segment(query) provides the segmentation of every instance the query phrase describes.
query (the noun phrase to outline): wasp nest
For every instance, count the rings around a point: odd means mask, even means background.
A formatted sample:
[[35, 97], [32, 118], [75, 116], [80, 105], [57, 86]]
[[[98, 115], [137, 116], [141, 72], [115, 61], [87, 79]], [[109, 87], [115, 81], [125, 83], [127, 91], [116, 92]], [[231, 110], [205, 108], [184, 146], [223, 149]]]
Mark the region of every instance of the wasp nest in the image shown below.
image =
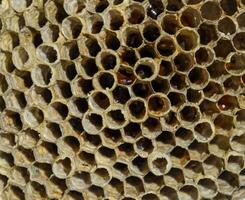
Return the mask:
[[37, 200], [42, 199], [83, 200], [137, 200], [243, 200], [245, 195], [245, 22], [245, 0], [240, 0], [2, 0], [0, 6], [0, 191], [2, 200]]

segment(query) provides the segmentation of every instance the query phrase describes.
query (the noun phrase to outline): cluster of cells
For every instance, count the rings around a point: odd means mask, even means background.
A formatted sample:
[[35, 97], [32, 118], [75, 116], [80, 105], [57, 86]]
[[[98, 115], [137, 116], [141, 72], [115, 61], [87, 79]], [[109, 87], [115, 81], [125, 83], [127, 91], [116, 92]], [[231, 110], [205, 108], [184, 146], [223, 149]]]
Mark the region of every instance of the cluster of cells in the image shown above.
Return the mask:
[[245, 0], [2, 0], [0, 4], [0, 198], [4, 200], [37, 200], [42, 199], [59, 200], [97, 200], [243, 200], [245, 195]]

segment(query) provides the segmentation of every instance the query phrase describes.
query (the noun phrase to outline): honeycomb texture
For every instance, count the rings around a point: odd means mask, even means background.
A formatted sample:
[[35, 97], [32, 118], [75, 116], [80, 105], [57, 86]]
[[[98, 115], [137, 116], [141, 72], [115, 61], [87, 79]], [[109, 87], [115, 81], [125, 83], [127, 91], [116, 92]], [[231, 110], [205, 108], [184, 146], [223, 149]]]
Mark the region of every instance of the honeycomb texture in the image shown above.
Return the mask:
[[0, 199], [7, 200], [83, 200], [207, 200], [243, 200], [245, 196], [245, 21], [245, 0], [1, 0], [0, 9]]

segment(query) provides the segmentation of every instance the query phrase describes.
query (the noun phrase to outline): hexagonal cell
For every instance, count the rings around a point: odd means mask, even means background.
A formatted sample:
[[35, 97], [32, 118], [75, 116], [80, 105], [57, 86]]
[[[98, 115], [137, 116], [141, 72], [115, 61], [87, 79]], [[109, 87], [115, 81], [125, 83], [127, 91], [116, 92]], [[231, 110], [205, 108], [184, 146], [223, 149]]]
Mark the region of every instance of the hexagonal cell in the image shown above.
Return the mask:
[[151, 93], [152, 92], [149, 84], [144, 82], [142, 82], [138, 81], [134, 83], [132, 87], [132, 90], [135, 95], [135, 96], [144, 98], [148, 97]]
[[178, 192], [173, 188], [168, 186], [164, 186], [160, 191], [160, 196], [167, 199], [172, 200], [178, 199]]
[[13, 182], [22, 186], [25, 186], [30, 180], [30, 176], [28, 171], [27, 168], [23, 167], [21, 167], [15, 166], [12, 170], [12, 174], [13, 178], [11, 178], [11, 182]]
[[125, 111], [122, 109], [113, 108], [111, 109], [107, 112], [105, 116], [107, 120], [106, 119], [107, 123], [107, 126], [110, 128], [117, 129], [115, 128], [120, 128], [124, 127], [127, 123], [128, 120], [127, 120]]
[[202, 163], [196, 160], [190, 160], [186, 165], [184, 169], [185, 176], [188, 178], [195, 179], [202, 174], [203, 174], [204, 170], [203, 171]]
[[136, 154], [132, 144], [130, 143], [126, 143], [126, 142], [118, 146], [118, 152], [122, 158], [124, 158], [129, 161], [129, 159], [130, 161], [132, 157]]
[[160, 93], [156, 93], [152, 95], [151, 95], [148, 100], [148, 109], [149, 113], [153, 115], [154, 116], [158, 116], [156, 117], [162, 116], [169, 111], [170, 107], [170, 102], [168, 98], [164, 95]]
[[64, 120], [68, 115], [68, 111], [69, 113], [68, 107], [64, 104], [60, 102], [53, 102], [49, 107], [49, 114], [50, 116], [48, 117], [55, 121], [59, 121]]
[[40, 30], [41, 38], [44, 42], [56, 42], [58, 40], [59, 36], [59, 31], [60, 33], [59, 27], [60, 26], [56, 25], [48, 23], [49, 24], [47, 24]]
[[139, 24], [144, 20], [145, 16], [145, 12], [144, 8], [141, 4], [135, 3], [133, 3], [129, 5], [126, 9], [126, 16], [129, 23], [134, 24]]
[[107, 197], [110, 198], [115, 198], [119, 196], [122, 196], [124, 193], [123, 182], [121, 180], [114, 178], [112, 178], [108, 185], [104, 187], [105, 192]]
[[116, 78], [114, 74], [110, 72], [102, 71], [98, 73], [97, 72], [97, 76], [94, 80], [93, 78], [94, 84], [95, 86], [95, 81], [97, 85], [98, 84], [101, 89], [105, 89], [110, 90], [114, 89], [116, 85]]
[[70, 159], [71, 158], [67, 157], [63, 159], [59, 159], [54, 162], [52, 168], [52, 170], [55, 176], [59, 178], [63, 178], [63, 179], [67, 177], [68, 177], [71, 172], [72, 168], [72, 164]]
[[182, 25], [192, 27], [192, 28], [196, 27], [200, 24], [201, 18], [201, 16], [198, 10], [191, 7], [187, 7], [181, 14], [180, 20], [181, 20]]
[[222, 86], [217, 82], [211, 81], [210, 80], [208, 84], [203, 90], [203, 92], [205, 96], [210, 98], [216, 95], [222, 94], [224, 92]]
[[42, 110], [41, 110], [36, 107], [31, 107], [27, 109], [25, 109], [23, 116], [24, 120], [26, 123], [27, 124], [31, 127], [35, 127], [39, 125], [43, 122], [44, 118], [44, 114], [43, 114]]
[[231, 15], [235, 14], [236, 11], [237, 13], [237, 6], [238, 6], [236, 1], [234, 0], [229, 0], [231, 1], [227, 0], [221, 0], [220, 5], [224, 11], [226, 13], [224, 14]]
[[126, 29], [124, 33], [124, 39], [127, 46], [134, 48], [138, 48], [142, 44], [143, 40], [142, 36], [140, 32], [137, 28], [131, 27], [130, 27]]
[[47, 181], [52, 174], [52, 168], [50, 164], [35, 162], [33, 166], [32, 166], [27, 170], [29, 171], [31, 180], [36, 181], [43, 184], [43, 183]]
[[80, 19], [76, 17], [72, 16], [70, 16], [66, 18], [62, 21], [61, 29], [62, 27], [62, 31], [64, 35], [67, 39], [74, 39], [78, 38], [82, 30], [83, 26], [83, 25]]
[[153, 42], [160, 36], [160, 29], [158, 25], [158, 24], [153, 21], [150, 20], [144, 23], [143, 32], [143, 36], [146, 41]]
[[176, 139], [175, 137], [177, 144], [178, 144], [182, 146], [188, 146], [193, 140], [194, 139], [193, 132], [189, 129], [182, 127], [180, 127], [176, 130], [175, 135]]
[[63, 43], [63, 47], [62, 48], [64, 55], [65, 58], [70, 60], [74, 60], [78, 58], [79, 58], [80, 54], [79, 49], [77, 42], [73, 40], [74, 41], [71, 41]]
[[121, 143], [122, 139], [121, 132], [120, 130], [116, 130], [108, 128], [105, 128], [102, 132], [101, 136], [102, 138], [102, 143], [107, 146], [110, 147], [114, 148], [115, 147], [119, 144]]
[[129, 175], [129, 171], [128, 166], [126, 163], [116, 162], [113, 166], [113, 170], [114, 170], [116, 171], [112, 173], [118, 174], [118, 177], [127, 177]]
[[170, 154], [171, 160], [175, 165], [180, 166], [184, 166], [190, 158], [190, 156], [188, 150], [179, 146], [176, 146], [171, 152]]
[[145, 191], [144, 188], [143, 183], [141, 179], [135, 176], [130, 176], [126, 178], [126, 183], [125, 181], [124, 187], [125, 193], [133, 197], [136, 197]]
[[11, 133], [1, 133], [0, 136], [0, 149], [4, 151], [5, 152], [11, 152], [11, 151], [16, 145], [16, 143], [18, 139], [17, 135], [16, 137], [15, 134]]
[[169, 172], [172, 165], [172, 163], [168, 155], [164, 155], [153, 153], [149, 155], [148, 159], [148, 163], [150, 171], [157, 176], [163, 175]]
[[174, 107], [178, 108], [186, 102], [186, 101], [185, 97], [186, 98], [184, 94], [177, 92], [169, 92], [167, 98], [168, 96], [169, 101], [171, 102], [171, 106]]
[[191, 200], [195, 200], [199, 199], [199, 192], [196, 186], [194, 185], [185, 185], [181, 187], [179, 191], [179, 197], [182, 199]]
[[[222, 39], [221, 37], [217, 43], [217, 44], [214, 48], [214, 49], [216, 56], [216, 57], [220, 57], [224, 59], [230, 54], [230, 53], [235, 51], [235, 49], [234, 49], [231, 41], [227, 39]], [[241, 45], [242, 45], [242, 41], [239, 41], [239, 44], [235, 42], [237, 38], [234, 37], [233, 40], [234, 45], [236, 46], [236, 44]]]
[[214, 135], [214, 128], [212, 124], [208, 121], [203, 121], [205, 122], [201, 122], [196, 125], [194, 129], [195, 130], [195, 134], [194, 135], [198, 141], [205, 142], [210, 141]]
[[245, 13], [242, 13], [237, 16], [237, 21], [240, 28], [244, 28], [245, 26]]
[[52, 163], [54, 160], [58, 155], [57, 147], [56, 144], [48, 142], [44, 142], [44, 141], [36, 147], [33, 151], [34, 156], [36, 161], [41, 162], [48, 163]]
[[45, 189], [44, 185], [41, 184], [37, 182], [33, 181], [32, 181], [27, 184], [27, 191], [29, 192], [26, 192], [26, 198], [31, 198], [36, 199], [47, 198], [46, 190]]
[[110, 163], [112, 164], [116, 161], [117, 157], [115, 150], [104, 146], [101, 146], [98, 150], [95, 155], [96, 162], [99, 163], [103, 164], [104, 163]]
[[200, 142], [195, 139], [196, 140], [193, 140], [191, 144], [188, 147], [189, 153], [192, 159], [202, 160], [203, 158], [209, 154], [209, 147], [208, 143], [206, 143]]
[[13, 57], [12, 55], [13, 64], [19, 69], [20, 69], [24, 68], [25, 64], [27, 64], [30, 59], [30, 57], [28, 53], [25, 48], [24, 48], [20, 46], [19, 46], [13, 49]]
[[76, 161], [82, 166], [83, 166], [84, 170], [89, 171], [92, 167], [96, 166], [94, 165], [96, 164], [94, 155], [90, 153], [85, 151], [81, 151], [78, 155], [78, 159], [80, 160]]
[[159, 119], [157, 118], [149, 117], [143, 122], [142, 127], [142, 134], [147, 137], [149, 138], [153, 138], [157, 135], [161, 133], [162, 130], [162, 126]]
[[63, 5], [63, 6], [65, 10], [68, 14], [73, 15], [80, 12], [86, 7], [85, 4], [86, 1], [82, 0], [71, 0], [73, 1], [68, 0], [64, 0]]
[[110, 174], [108, 169], [100, 167], [98, 167], [95, 171], [91, 173], [91, 180], [92, 184], [100, 186], [104, 186], [108, 184], [112, 177], [111, 178], [111, 174]]
[[[28, 129], [22, 131], [18, 136], [18, 141], [19, 145], [23, 146], [25, 148], [30, 149], [34, 148], [40, 139], [39, 132], [36, 131], [32, 129], [28, 128]], [[10, 139], [10, 141], [12, 145], [15, 144], [14, 138], [13, 137], [11, 141]]]
[[147, 106], [144, 100], [145, 99], [137, 98], [131, 98], [130, 101], [127, 102], [126, 107], [128, 109], [128, 113], [130, 117], [130, 119], [134, 122], [144, 121], [144, 120], [146, 116], [147, 110]]
[[213, 53], [210, 48], [200, 47], [195, 53], [195, 58], [197, 63], [200, 64], [204, 64], [212, 62], [214, 57]]
[[84, 200], [83, 193], [71, 190], [72, 191], [70, 191], [66, 194], [64, 195], [63, 200]]
[[181, 29], [178, 33], [176, 38], [179, 45], [183, 50], [188, 51], [192, 50], [192, 49], [196, 48], [197, 45], [199, 40], [198, 37], [197, 33], [190, 29], [184, 28], [185, 29]]
[[181, 28], [180, 23], [179, 23], [177, 15], [173, 14], [167, 14], [164, 16], [163, 17], [161, 25], [163, 30], [167, 33], [173, 35]]
[[32, 165], [35, 160], [34, 153], [28, 149], [26, 149], [20, 146], [20, 147], [17, 148], [13, 150], [12, 154], [13, 154], [15, 164], [19, 166], [27, 167], [31, 165]]
[[23, 191], [20, 187], [13, 185], [9, 185], [7, 191], [8, 189], [8, 196], [10, 199], [19, 200], [23, 200], [25, 199], [25, 195]]
[[201, 14], [203, 18], [210, 20], [217, 20], [221, 17], [222, 11], [218, 3], [216, 2], [208, 1], [204, 3], [201, 8]]
[[227, 156], [226, 162], [227, 168], [228, 170], [233, 172], [238, 173], [243, 169], [244, 165], [244, 160], [242, 156], [242, 154], [230, 153], [231, 154]]
[[88, 198], [93, 199], [100, 199], [104, 197], [105, 196], [104, 191], [104, 189], [98, 186], [92, 185], [89, 189], [88, 191], [87, 189], [87, 194]]
[[236, 150], [237, 151], [242, 152], [244, 150], [245, 144], [245, 133], [239, 133], [235, 135], [231, 138], [230, 146], [231, 144], [232, 149]]
[[211, 175], [215, 177], [219, 175], [221, 172], [224, 166], [224, 162], [223, 159], [212, 154], [211, 154], [204, 160], [203, 165], [203, 166], [205, 174], [207, 174]]
[[219, 20], [218, 25], [218, 30], [223, 33], [227, 35], [230, 35], [236, 32], [236, 26], [231, 18], [227, 17], [222, 18], [224, 19]]
[[53, 64], [58, 62], [59, 60], [59, 55], [57, 47], [53, 45], [52, 46], [50, 45], [43, 44], [39, 46], [36, 51], [37, 56], [39, 59], [41, 61], [47, 64]]
[[206, 45], [209, 43], [218, 39], [217, 32], [215, 26], [215, 25], [204, 22], [205, 23], [203, 23], [199, 26], [198, 31], [200, 39], [200, 43]]
[[40, 64], [42, 65], [37, 65], [36, 68], [34, 68], [31, 72], [31, 76], [34, 83], [36, 85], [41, 87], [49, 85], [51, 81], [53, 73], [52, 74], [52, 70], [48, 65], [44, 65]]
[[108, 49], [117, 50], [120, 46], [120, 40], [118, 38], [116, 33], [109, 31], [104, 32], [106, 33], [105, 39], [105, 43]]
[[172, 87], [173, 88], [179, 90], [180, 90], [184, 89], [187, 85], [186, 75], [181, 73], [177, 73], [179, 72], [176, 73], [171, 77], [170, 84]]
[[147, 15], [153, 19], [157, 19], [158, 15], [160, 15], [164, 10], [164, 5], [162, 1], [160, 0], [149, 0], [149, 5], [147, 9]]
[[94, 57], [101, 51], [101, 47], [98, 42], [97, 38], [94, 37], [90, 35], [88, 36], [86, 36], [85, 43], [85, 45], [90, 56]]
[[155, 78], [155, 79], [151, 81], [151, 85], [152, 89], [156, 92], [158, 92], [166, 94], [168, 93], [170, 88], [170, 84], [168, 80], [169, 79], [165, 79], [161, 77], [159, 77]]
[[199, 120], [200, 116], [200, 112], [198, 108], [196, 106], [192, 105], [187, 105], [185, 106], [181, 109], [180, 114], [181, 119], [187, 122], [197, 122], [195, 121]]
[[81, 192], [85, 189], [88, 189], [90, 187], [91, 183], [91, 178], [89, 173], [85, 172], [76, 172], [73, 176], [69, 177], [66, 182], [67, 182], [67, 186], [70, 190], [74, 190], [80, 192]]
[[131, 85], [135, 80], [135, 76], [133, 72], [133, 69], [132, 68], [127, 66], [121, 65], [117, 72], [117, 80], [119, 84], [126, 85]]
[[178, 53], [174, 58], [174, 63], [178, 71], [183, 72], [187, 71], [193, 66], [194, 62], [193, 57], [189, 54], [182, 52]]
[[23, 126], [19, 113], [8, 110], [5, 110], [4, 114], [3, 112], [2, 114], [0, 118], [1, 118], [1, 119], [0, 123], [3, 128], [3, 130], [4, 130], [12, 132], [12, 131], [14, 132], [19, 131], [21, 130]]
[[117, 67], [118, 59], [114, 52], [112, 51], [103, 51], [105, 52], [101, 52], [99, 55], [100, 62], [102, 66], [105, 70], [108, 70], [113, 69]]
[[176, 144], [174, 135], [171, 132], [167, 131], [163, 131], [160, 135], [156, 137], [156, 144], [158, 148], [162, 148], [167, 150], [165, 151], [170, 151]]
[[84, 146], [85, 144], [88, 148], [89, 146], [89, 149], [94, 149], [101, 145], [102, 142], [100, 137], [99, 135], [95, 135], [89, 134], [85, 132], [82, 135], [83, 140], [87, 143], [84, 143]]
[[119, 10], [115, 9], [110, 9], [107, 14], [105, 18], [105, 23], [108, 23], [108, 28], [115, 31], [119, 30], [122, 26], [124, 22], [124, 19], [122, 14]]
[[182, 1], [183, 0], [168, 0], [167, 7], [165, 8], [169, 11], [179, 11], [184, 5]]
[[0, 174], [0, 191], [2, 192], [4, 190], [8, 183], [9, 178], [7, 176]]
[[176, 49], [174, 41], [171, 37], [163, 36], [165, 37], [162, 37], [158, 40], [156, 44], [156, 48], [158, 51], [158, 52], [161, 56], [165, 56], [166, 57], [170, 56], [174, 53]]
[[89, 15], [89, 27], [88, 27], [90, 31], [92, 34], [96, 34], [100, 33], [104, 25], [104, 22], [102, 16], [96, 13], [94, 15], [93, 13], [90, 17]]
[[90, 134], [96, 134], [101, 131], [104, 127], [105, 126], [104, 121], [104, 119], [103, 119], [101, 114], [93, 112], [86, 112], [83, 117], [82, 119], [82, 123], [84, 130]]
[[180, 186], [184, 184], [185, 180], [185, 179], [182, 169], [174, 167], [172, 167], [168, 173], [164, 176], [164, 180], [168, 183], [167, 186], [172, 187], [177, 189]]
[[58, 147], [62, 153], [63, 152], [70, 154], [77, 154], [75, 153], [79, 152], [80, 148], [80, 142], [78, 138], [71, 135], [68, 135], [64, 137], [58, 142]]
[[58, 198], [58, 199], [62, 197], [67, 188], [65, 181], [65, 180], [57, 178], [58, 177], [53, 176], [46, 182], [45, 187], [47, 194], [48, 197], [51, 198]]
[[230, 58], [230, 62], [225, 66], [227, 71], [231, 74], [234, 75], [241, 75], [243, 71], [243, 67], [245, 62], [245, 54], [238, 53], [234, 53]]
[[218, 78], [223, 75], [227, 74], [227, 72], [225, 67], [225, 63], [222, 61], [218, 60], [214, 60], [214, 61], [211, 65], [207, 67], [207, 69], [209, 73], [211, 78]]
[[224, 171], [220, 174], [218, 178], [218, 182], [219, 190], [222, 190], [222, 192], [228, 195], [231, 195], [234, 191], [235, 189], [239, 187], [239, 183], [238, 176], [237, 174], [224, 170], [226, 171]]
[[229, 130], [234, 126], [233, 117], [225, 114], [220, 114], [215, 118], [214, 123], [216, 127], [217, 125], [217, 127], [225, 130]]

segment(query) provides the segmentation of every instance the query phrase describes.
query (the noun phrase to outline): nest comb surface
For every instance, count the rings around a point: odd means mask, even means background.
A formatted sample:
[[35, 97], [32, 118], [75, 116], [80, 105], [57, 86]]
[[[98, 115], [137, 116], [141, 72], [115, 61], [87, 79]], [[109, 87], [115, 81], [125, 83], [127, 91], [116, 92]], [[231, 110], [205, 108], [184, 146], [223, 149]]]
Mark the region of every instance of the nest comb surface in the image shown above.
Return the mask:
[[41, 199], [84, 200], [241, 200], [245, 199], [245, 19], [245, 0], [240, 0], [1, 0], [0, 5], [0, 200], [37, 200]]

